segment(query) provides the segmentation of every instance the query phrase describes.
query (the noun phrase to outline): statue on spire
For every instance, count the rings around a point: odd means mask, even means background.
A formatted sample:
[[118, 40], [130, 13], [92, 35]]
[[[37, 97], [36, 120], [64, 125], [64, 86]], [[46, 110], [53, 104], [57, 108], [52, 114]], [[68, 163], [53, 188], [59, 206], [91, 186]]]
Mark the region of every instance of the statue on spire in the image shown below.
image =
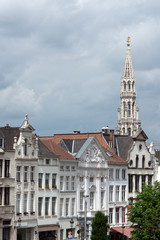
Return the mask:
[[130, 37], [128, 35], [127, 41], [127, 45], [129, 48], [130, 44]]

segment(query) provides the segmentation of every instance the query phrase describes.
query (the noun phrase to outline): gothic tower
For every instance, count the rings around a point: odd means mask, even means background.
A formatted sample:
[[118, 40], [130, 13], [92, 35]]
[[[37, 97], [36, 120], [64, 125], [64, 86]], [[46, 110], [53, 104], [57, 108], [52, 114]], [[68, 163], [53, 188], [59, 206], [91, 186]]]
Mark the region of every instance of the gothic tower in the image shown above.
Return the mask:
[[136, 98], [135, 79], [132, 64], [132, 62], [130, 50], [130, 37], [128, 37], [127, 42], [126, 59], [125, 57], [124, 71], [121, 78], [121, 90], [120, 94], [121, 104], [119, 108], [118, 106], [118, 114], [117, 129], [117, 134], [124, 135], [128, 135], [133, 136], [139, 128], [140, 128], [141, 124], [140, 120], [138, 120], [138, 116], [139, 110], [138, 106], [136, 106]]

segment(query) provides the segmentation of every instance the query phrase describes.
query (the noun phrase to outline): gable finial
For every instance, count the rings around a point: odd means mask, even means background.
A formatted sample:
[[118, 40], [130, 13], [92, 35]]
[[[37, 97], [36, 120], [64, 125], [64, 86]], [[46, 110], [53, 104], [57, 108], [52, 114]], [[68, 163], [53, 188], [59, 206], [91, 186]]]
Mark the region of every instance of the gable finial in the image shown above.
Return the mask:
[[28, 123], [28, 115], [26, 113], [25, 118], [25, 125], [29, 124]]
[[130, 37], [128, 35], [127, 41], [127, 45], [129, 48], [130, 44]]

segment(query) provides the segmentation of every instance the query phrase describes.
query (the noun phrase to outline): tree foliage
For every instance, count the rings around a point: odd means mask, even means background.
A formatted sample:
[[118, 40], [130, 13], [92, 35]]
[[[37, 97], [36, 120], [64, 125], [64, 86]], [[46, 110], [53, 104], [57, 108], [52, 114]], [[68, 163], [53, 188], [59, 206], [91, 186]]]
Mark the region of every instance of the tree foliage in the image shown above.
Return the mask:
[[91, 240], [106, 240], [108, 239], [107, 234], [107, 228], [109, 228], [108, 221], [108, 217], [103, 214], [102, 212], [98, 211], [97, 213], [96, 211], [95, 217], [92, 222], [92, 229]]
[[137, 192], [137, 198], [138, 200], [134, 203], [133, 203], [129, 209], [129, 216], [130, 220], [133, 224], [132, 238], [136, 240], [142, 239], [146, 240], [150, 240], [152, 239], [156, 240], [160, 239], [160, 182], [155, 182], [154, 185], [148, 184], [150, 185], [143, 186], [143, 191], [141, 192]]

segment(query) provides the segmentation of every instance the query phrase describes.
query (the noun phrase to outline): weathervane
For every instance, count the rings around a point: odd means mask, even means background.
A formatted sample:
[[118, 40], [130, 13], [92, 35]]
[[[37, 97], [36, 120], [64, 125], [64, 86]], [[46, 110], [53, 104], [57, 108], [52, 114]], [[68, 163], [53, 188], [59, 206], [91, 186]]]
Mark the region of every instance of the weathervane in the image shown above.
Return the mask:
[[130, 44], [130, 37], [128, 35], [127, 41], [127, 45], [129, 48]]

